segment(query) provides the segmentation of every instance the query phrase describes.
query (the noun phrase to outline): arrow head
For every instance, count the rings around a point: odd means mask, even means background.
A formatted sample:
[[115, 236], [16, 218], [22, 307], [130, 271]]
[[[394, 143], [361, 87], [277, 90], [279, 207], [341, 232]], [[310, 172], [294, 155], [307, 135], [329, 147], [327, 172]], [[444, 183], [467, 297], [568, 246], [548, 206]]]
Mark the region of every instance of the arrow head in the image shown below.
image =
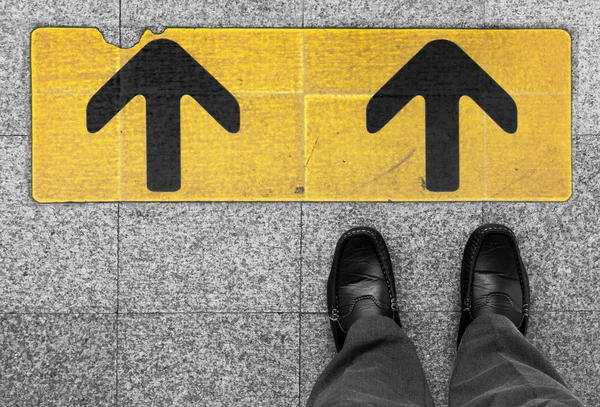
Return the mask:
[[110, 79], [93, 96], [87, 104], [87, 128], [89, 132], [94, 133], [100, 130], [132, 99], [138, 95], [153, 99], [168, 98], [180, 98], [185, 95], [191, 96], [220, 124], [229, 132], [234, 133], [238, 132], [240, 127], [240, 107], [234, 96], [224, 87], [176, 42], [166, 39], [159, 39], [150, 42], [137, 53]]
[[375, 133], [382, 129], [387, 123], [415, 97], [420, 95], [424, 97], [426, 102], [440, 97], [449, 98], [456, 98], [457, 104], [462, 96], [470, 96], [506, 133], [514, 133], [517, 129], [517, 107], [512, 97], [469, 56], [456, 44], [447, 40], [435, 40], [427, 44], [396, 73], [371, 99], [367, 105], [366, 116], [367, 131]]

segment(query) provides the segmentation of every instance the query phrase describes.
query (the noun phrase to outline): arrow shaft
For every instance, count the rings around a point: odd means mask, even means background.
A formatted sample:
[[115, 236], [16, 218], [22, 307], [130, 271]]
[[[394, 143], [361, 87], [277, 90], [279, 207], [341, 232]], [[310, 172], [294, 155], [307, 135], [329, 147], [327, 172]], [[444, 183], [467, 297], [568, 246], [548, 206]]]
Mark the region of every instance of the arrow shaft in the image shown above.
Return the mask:
[[153, 95], [146, 97], [146, 133], [147, 189], [156, 192], [171, 192], [179, 190], [181, 186], [181, 146], [180, 123], [180, 97], [170, 96], [157, 96]]
[[449, 192], [459, 190], [459, 97], [452, 95], [448, 96], [435, 96], [426, 98], [426, 186], [429, 191], [438, 192]]

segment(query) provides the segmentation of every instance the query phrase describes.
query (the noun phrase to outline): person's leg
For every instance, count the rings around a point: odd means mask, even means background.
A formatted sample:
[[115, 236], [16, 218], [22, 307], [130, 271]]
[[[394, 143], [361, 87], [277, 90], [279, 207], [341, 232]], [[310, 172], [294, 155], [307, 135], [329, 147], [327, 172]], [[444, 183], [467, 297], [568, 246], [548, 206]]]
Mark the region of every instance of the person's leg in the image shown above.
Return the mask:
[[412, 343], [401, 328], [397, 305], [395, 284], [390, 257], [382, 236], [375, 230], [363, 227], [353, 229], [343, 234], [337, 244], [327, 288], [327, 303], [335, 345], [339, 353], [329, 365], [317, 381], [308, 402], [308, 406], [434, 406], [423, 372]]
[[343, 348], [321, 374], [314, 386], [307, 405], [311, 407], [350, 406], [430, 406], [434, 405], [423, 371], [412, 342], [404, 332], [391, 318], [376, 316], [358, 320], [350, 329]]
[[449, 402], [450, 406], [485, 406], [489, 405], [508, 406], [584, 406], [566, 387], [563, 381], [547, 359], [531, 344], [508, 318], [497, 314], [487, 314], [475, 319], [467, 329], [459, 347], [454, 370], [451, 376]]
[[502, 225], [484, 225], [473, 232], [465, 248], [461, 276], [461, 290], [462, 312], [458, 335], [458, 353], [450, 383], [449, 406], [578, 406], [582, 405], [566, 388], [561, 378], [550, 364], [525, 338], [529, 320], [529, 309], [530, 295], [528, 278], [513, 231]]

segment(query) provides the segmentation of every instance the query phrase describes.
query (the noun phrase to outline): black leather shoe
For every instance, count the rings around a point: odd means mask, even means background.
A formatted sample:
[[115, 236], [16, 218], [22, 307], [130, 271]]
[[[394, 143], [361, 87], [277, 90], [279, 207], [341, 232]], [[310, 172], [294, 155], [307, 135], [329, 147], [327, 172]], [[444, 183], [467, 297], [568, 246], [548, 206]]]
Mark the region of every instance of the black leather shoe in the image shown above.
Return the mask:
[[516, 238], [511, 230], [505, 226], [496, 224], [488, 224], [480, 227], [473, 232], [467, 243], [463, 256], [461, 279], [461, 291], [462, 311], [458, 334], [457, 347], [467, 327], [478, 316], [491, 313], [504, 315], [512, 321], [522, 334], [526, 334], [529, 317], [528, 312], [530, 300], [530, 293], [528, 279], [518, 248]]
[[343, 347], [347, 333], [353, 323], [361, 318], [378, 315], [390, 317], [401, 327], [396, 298], [396, 293], [391, 261], [387, 248], [382, 236], [376, 230], [366, 227], [358, 227], [345, 232], [338, 241], [328, 282], [328, 310], [335, 343], [339, 352]]

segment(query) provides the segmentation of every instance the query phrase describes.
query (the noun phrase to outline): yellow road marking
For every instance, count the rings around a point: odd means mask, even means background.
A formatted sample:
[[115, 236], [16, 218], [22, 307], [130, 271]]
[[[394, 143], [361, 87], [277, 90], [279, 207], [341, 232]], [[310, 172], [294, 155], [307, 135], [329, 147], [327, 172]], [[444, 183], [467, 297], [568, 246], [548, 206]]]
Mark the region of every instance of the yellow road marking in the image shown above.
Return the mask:
[[[97, 29], [41, 28], [32, 32], [32, 117], [33, 197], [41, 202], [124, 201], [196, 201], [219, 200], [323, 201], [566, 200], [571, 194], [571, 42], [567, 32], [559, 30], [405, 30], [383, 29], [168, 29], [158, 36], [147, 31], [136, 46], [125, 50], [106, 43]], [[102, 129], [93, 135], [86, 129], [86, 107], [91, 97], [148, 43], [159, 38], [171, 39], [182, 47], [235, 97], [240, 107], [240, 131], [230, 134], [188, 95], [181, 98], [181, 188], [175, 192], [153, 192], [146, 187], [146, 120], [145, 97], [137, 96]], [[433, 192], [426, 189], [425, 160], [425, 98], [417, 96], [377, 133], [368, 133], [365, 121], [367, 104], [376, 92], [427, 44], [440, 38], [454, 42], [496, 81], [515, 101], [518, 111], [518, 130], [513, 134], [505, 133], [470, 97], [461, 97], [459, 108], [460, 159], [460, 188], [450, 192]]]

